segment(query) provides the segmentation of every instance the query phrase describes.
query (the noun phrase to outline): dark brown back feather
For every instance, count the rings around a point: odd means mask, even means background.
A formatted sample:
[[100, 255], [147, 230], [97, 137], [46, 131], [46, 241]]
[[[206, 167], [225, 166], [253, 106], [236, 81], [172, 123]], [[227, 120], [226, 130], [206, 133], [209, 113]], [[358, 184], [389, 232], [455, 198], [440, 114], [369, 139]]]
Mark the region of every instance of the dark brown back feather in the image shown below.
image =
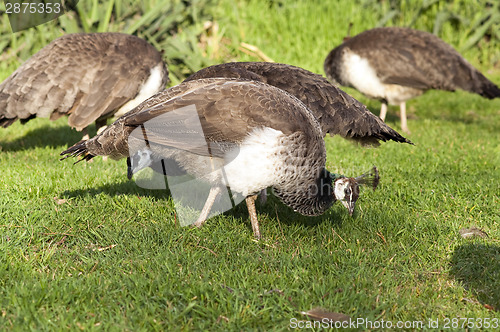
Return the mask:
[[325, 135], [328, 133], [333, 136], [338, 134], [345, 138], [352, 139], [365, 144], [378, 144], [378, 140], [384, 141], [391, 140], [402, 142], [411, 143], [369, 111], [364, 105], [330, 83], [323, 77], [301, 68], [285, 64], [261, 62], [234, 62], [209, 67], [201, 70], [187, 78], [186, 81], [204, 78], [223, 77], [245, 79], [267, 83], [288, 92], [303, 102], [311, 111], [319, 122]]
[[[148, 140], [152, 143], [175, 149], [187, 149], [194, 153], [202, 153], [207, 150], [195, 150], [186, 142], [174, 136], [166, 135], [164, 131], [171, 124], [154, 120], [164, 114], [173, 112], [187, 106], [195, 105], [204, 135], [208, 143], [239, 143], [255, 128], [269, 127], [280, 131], [287, 135], [298, 132], [303, 134], [307, 142], [311, 142], [311, 150], [316, 145], [322, 134], [319, 124], [300, 101], [293, 96], [272, 86], [258, 82], [252, 82], [233, 79], [214, 78], [189, 81], [161, 92], [150, 98], [133, 110], [120, 118], [100, 134], [88, 141], [79, 143], [60, 154], [70, 156], [84, 156], [87, 160], [96, 155], [109, 156], [116, 159], [128, 157], [128, 140], [134, 129], [148, 122]], [[189, 128], [189, 124], [184, 124], [182, 128]]]

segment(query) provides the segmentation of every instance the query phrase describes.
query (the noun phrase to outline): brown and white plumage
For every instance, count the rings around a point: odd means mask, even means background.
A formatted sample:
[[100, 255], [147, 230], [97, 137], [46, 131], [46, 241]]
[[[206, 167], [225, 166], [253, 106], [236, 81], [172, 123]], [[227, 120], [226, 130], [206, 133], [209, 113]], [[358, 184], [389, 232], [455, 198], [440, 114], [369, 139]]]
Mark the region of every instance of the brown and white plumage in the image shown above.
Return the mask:
[[337, 135], [365, 144], [376, 144], [380, 141], [393, 140], [399, 142], [410, 142], [375, 116], [361, 103], [336, 87], [323, 77], [301, 68], [285, 64], [264, 62], [233, 62], [205, 68], [188, 77], [186, 81], [205, 78], [221, 77], [245, 79], [263, 82], [281, 89], [293, 95], [303, 102], [314, 115], [319, 122], [324, 134]]
[[490, 99], [500, 97], [500, 89], [470, 64], [452, 47], [431, 33], [406, 28], [394, 27], [386, 27], [368, 30], [352, 38], [348, 39], [342, 44], [331, 51], [324, 62], [324, 69], [328, 78], [342, 85], [353, 87], [368, 97], [382, 100], [381, 118], [385, 119], [388, 104], [399, 104], [401, 108], [401, 126], [404, 132], [409, 132], [406, 122], [406, 101], [421, 94], [430, 89], [453, 91], [460, 89], [474, 93]]
[[126, 112], [165, 87], [168, 80], [168, 72], [161, 55], [154, 47], [141, 38], [121, 33], [67, 34], [55, 40], [34, 55], [24, 63], [0, 85], [0, 126], [7, 127], [17, 120], [25, 122], [35, 117], [49, 117], [52, 121], [64, 115], [69, 115], [68, 124], [80, 131], [95, 121], [108, 119], [117, 111]]
[[[259, 82], [220, 78], [211, 78], [185, 82], [155, 95], [119, 119], [100, 134], [87, 141], [78, 143], [60, 154], [68, 156], [83, 156], [83, 160], [88, 160], [97, 155], [108, 156], [117, 159], [139, 154], [140, 167], [135, 167], [134, 171], [165, 160], [173, 161], [187, 173], [211, 184], [212, 188], [200, 216], [195, 224], [199, 226], [204, 223], [213, 203], [224, 187], [229, 187], [231, 191], [242, 194], [246, 199], [255, 236], [260, 238], [260, 234], [254, 203], [255, 195], [267, 187], [273, 187], [276, 194], [285, 204], [304, 215], [319, 215], [330, 207], [335, 200], [343, 200], [351, 213], [358, 195], [357, 188], [358, 183], [355, 179], [334, 176], [325, 169], [326, 154], [322, 131], [318, 122], [301, 101], [281, 89]], [[193, 133], [203, 135], [206, 141], [205, 147], [189, 141]], [[194, 117], [183, 117], [181, 110], [194, 105], [198, 114]], [[147, 133], [147, 150], [130, 151], [135, 146], [144, 145], [142, 131]], [[201, 133], [197, 132], [196, 124], [201, 124]]]

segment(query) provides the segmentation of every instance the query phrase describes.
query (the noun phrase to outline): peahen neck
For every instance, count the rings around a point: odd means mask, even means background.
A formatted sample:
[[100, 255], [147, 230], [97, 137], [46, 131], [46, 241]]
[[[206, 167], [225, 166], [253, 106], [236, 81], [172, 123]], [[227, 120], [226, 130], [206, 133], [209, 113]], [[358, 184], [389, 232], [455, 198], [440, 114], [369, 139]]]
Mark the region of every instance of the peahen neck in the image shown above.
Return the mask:
[[345, 177], [342, 175], [331, 173], [323, 168], [315, 180], [309, 183], [297, 183], [293, 185], [285, 187], [274, 188], [274, 194], [278, 197], [287, 205], [291, 207], [295, 211], [304, 215], [313, 216], [319, 215], [323, 213], [336, 201], [334, 193], [333, 184], [336, 178]]

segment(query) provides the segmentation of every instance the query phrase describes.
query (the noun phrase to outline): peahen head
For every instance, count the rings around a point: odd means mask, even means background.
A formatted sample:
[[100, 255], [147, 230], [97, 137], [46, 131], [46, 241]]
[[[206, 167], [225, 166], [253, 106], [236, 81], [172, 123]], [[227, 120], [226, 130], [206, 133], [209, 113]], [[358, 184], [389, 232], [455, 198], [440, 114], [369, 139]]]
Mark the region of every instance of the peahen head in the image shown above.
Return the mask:
[[375, 190], [379, 182], [379, 176], [377, 168], [373, 167], [370, 171], [366, 173], [354, 178], [350, 178], [340, 175], [330, 173], [330, 176], [334, 185], [333, 193], [335, 197], [335, 199], [340, 201], [348, 210], [350, 215], [353, 214], [356, 202], [359, 197], [359, 185], [366, 185], [371, 187]]

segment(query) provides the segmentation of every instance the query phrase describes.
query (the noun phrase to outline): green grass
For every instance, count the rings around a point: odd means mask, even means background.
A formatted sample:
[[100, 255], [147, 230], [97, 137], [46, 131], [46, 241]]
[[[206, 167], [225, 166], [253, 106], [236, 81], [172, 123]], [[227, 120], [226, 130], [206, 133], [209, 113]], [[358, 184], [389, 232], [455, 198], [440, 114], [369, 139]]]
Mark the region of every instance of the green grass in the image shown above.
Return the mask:
[[[413, 146], [387, 142], [377, 149], [358, 148], [338, 137], [327, 139], [329, 170], [355, 176], [375, 165], [380, 169], [381, 183], [375, 192], [364, 190], [352, 218], [339, 203], [321, 217], [311, 218], [296, 214], [273, 197], [258, 209], [263, 240], [255, 243], [245, 205], [209, 220], [201, 230], [178, 226], [171, 198], [166, 191], [145, 191], [126, 179], [126, 162], [96, 159], [91, 163], [73, 165], [71, 160], [59, 161], [59, 153], [81, 137], [61, 119], [55, 122], [39, 119], [0, 130], [0, 330], [228, 330], [288, 330], [291, 318], [306, 319], [298, 313], [316, 307], [371, 320], [409, 321], [439, 319], [441, 328], [446, 318], [470, 317], [500, 319], [500, 201], [500, 100], [491, 101], [463, 92], [452, 93], [433, 91], [408, 103]], [[241, 40], [257, 47], [276, 61], [295, 64], [322, 74], [322, 60], [345, 33], [349, 21], [354, 21], [353, 34], [376, 24], [380, 19], [376, 12], [360, 10], [353, 1], [338, 1], [326, 6], [275, 2], [270, 9], [264, 1], [223, 2], [210, 10], [220, 29], [220, 60], [257, 60], [237, 49]], [[496, 82], [500, 84], [500, 71], [493, 60], [498, 44], [468, 50], [464, 55]], [[475, 226], [490, 234], [484, 239], [462, 239], [458, 229]], [[380, 104], [362, 97], [353, 90], [347, 90], [377, 113]], [[10, 60], [0, 74], [6, 77], [18, 66]], [[400, 127], [393, 107], [387, 120], [393, 128]], [[27, 33], [36, 38], [36, 31]]]

